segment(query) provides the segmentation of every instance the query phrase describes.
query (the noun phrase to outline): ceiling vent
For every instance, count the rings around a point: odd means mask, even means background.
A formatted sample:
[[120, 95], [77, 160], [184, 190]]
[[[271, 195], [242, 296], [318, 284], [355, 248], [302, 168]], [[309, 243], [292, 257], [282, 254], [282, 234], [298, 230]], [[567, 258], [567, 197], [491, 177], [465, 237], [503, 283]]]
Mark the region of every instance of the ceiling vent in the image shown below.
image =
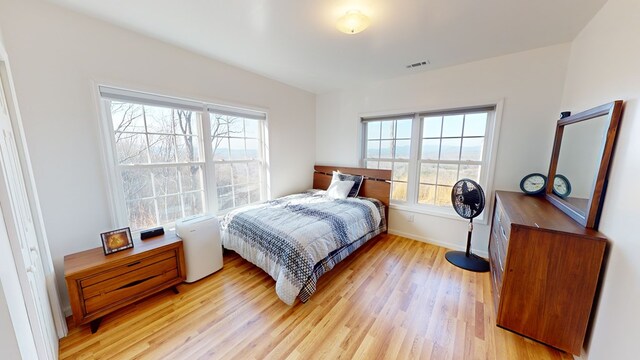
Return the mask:
[[423, 66], [430, 64], [430, 61], [428, 60], [424, 61], [418, 62], [412, 64], [406, 65], [407, 70], [408, 69], [415, 68]]

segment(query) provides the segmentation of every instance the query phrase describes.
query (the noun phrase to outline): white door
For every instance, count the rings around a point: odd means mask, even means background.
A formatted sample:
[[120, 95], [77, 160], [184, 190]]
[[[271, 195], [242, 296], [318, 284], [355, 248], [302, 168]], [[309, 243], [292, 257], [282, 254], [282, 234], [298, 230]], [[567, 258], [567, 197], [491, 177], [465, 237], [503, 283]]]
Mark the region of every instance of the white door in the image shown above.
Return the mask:
[[38, 359], [53, 359], [57, 358], [58, 341], [47, 291], [43, 267], [40, 256], [37, 236], [21, 167], [3, 85], [2, 73], [0, 71], [0, 204], [20, 281], [31, 328], [38, 353]]

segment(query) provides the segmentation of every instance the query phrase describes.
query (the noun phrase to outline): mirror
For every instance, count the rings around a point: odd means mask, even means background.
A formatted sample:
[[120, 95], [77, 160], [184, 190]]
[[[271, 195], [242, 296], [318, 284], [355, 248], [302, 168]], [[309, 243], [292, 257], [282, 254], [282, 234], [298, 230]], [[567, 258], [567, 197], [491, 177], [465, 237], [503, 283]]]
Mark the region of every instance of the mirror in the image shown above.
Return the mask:
[[596, 228], [598, 222], [605, 189], [609, 163], [614, 144], [622, 106], [622, 101], [616, 101], [558, 120], [553, 152], [549, 172], [546, 193], [547, 199], [564, 212], [585, 227]]

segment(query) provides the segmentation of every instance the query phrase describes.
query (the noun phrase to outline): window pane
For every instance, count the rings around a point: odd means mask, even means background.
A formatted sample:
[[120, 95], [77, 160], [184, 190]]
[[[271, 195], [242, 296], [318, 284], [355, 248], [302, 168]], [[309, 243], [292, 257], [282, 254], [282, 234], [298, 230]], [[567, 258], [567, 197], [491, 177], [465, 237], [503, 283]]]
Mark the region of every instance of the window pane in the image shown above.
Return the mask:
[[380, 141], [368, 141], [367, 144], [367, 157], [370, 158], [378, 158], [380, 155]]
[[382, 142], [381, 140], [380, 158], [392, 158], [392, 149], [393, 141], [391, 140], [383, 140]]
[[460, 173], [459, 177], [462, 178], [466, 178], [479, 182], [480, 176], [481, 166], [479, 165], [461, 165], [460, 168]]
[[173, 118], [175, 130], [175, 134], [186, 135], [199, 135], [199, 119], [196, 113], [191, 111], [177, 109], [173, 113]]
[[231, 164], [221, 164], [217, 163], [215, 166], [215, 180], [217, 186], [226, 186], [232, 184], [232, 173]]
[[395, 162], [393, 165], [392, 177], [393, 179], [394, 180], [406, 182], [408, 181], [408, 163], [402, 162]]
[[458, 178], [458, 164], [438, 164], [438, 185], [453, 185], [457, 182]]
[[256, 162], [252, 162], [247, 164], [248, 169], [248, 173], [249, 179], [251, 183], [259, 184], [260, 180], [260, 163]]
[[463, 118], [465, 117], [462, 115], [451, 115], [449, 116], [444, 116], [443, 122], [442, 137], [460, 137], [462, 134]]
[[438, 165], [437, 164], [429, 163], [423, 163], [421, 164], [420, 175], [420, 183], [436, 184], [436, 180], [437, 170]]
[[487, 117], [487, 113], [480, 113], [476, 114], [465, 114], [464, 136], [484, 136], [485, 134], [486, 123]]
[[398, 120], [397, 123], [397, 129], [396, 138], [403, 139], [410, 139], [411, 137], [412, 120], [410, 119], [406, 119], [408, 120]]
[[215, 114], [211, 114], [211, 132], [212, 138], [223, 136], [229, 136], [228, 124], [228, 120], [226, 116]]
[[217, 188], [217, 192], [219, 197], [225, 197], [232, 196], [233, 194], [233, 187], [231, 186], [223, 186]]
[[259, 184], [253, 184], [248, 186], [249, 194], [249, 203], [255, 203], [261, 201], [260, 191], [260, 187]]
[[247, 164], [241, 163], [239, 164], [232, 164], [233, 179], [233, 183], [235, 186], [239, 185], [243, 185], [248, 183], [248, 175]]
[[234, 187], [235, 195], [234, 197], [235, 207], [239, 206], [246, 205], [249, 203], [249, 191], [248, 186], [245, 185], [237, 187]]
[[440, 160], [459, 160], [460, 153], [461, 139], [459, 138], [455, 138], [453, 139], [442, 139], [441, 152], [440, 156]]
[[148, 106], [143, 106], [143, 115], [145, 119], [147, 127], [147, 132], [152, 133], [163, 133], [170, 134], [174, 133], [174, 124], [173, 117], [175, 110], [167, 108]]
[[418, 202], [422, 204], [434, 204], [435, 202], [436, 185], [426, 185], [420, 184], [419, 189], [419, 195]]
[[395, 132], [394, 131], [395, 121], [383, 121], [381, 122], [382, 132], [382, 139], [393, 139], [394, 137]]
[[129, 226], [134, 230], [149, 228], [155, 226], [157, 223], [155, 213], [155, 207], [153, 199], [147, 199], [143, 200], [139, 200], [131, 201], [127, 202], [127, 206], [129, 221]]
[[145, 128], [144, 119], [142, 115], [142, 105], [118, 102], [113, 100], [111, 103], [111, 116], [114, 130], [121, 132], [145, 132]]
[[123, 181], [125, 196], [127, 200], [139, 199], [153, 196], [151, 181], [151, 171], [144, 169], [125, 169], [121, 171], [121, 176]]
[[232, 194], [231, 187], [226, 187], [224, 188], [218, 188], [218, 208], [220, 211], [229, 209], [234, 207], [234, 203]]
[[452, 206], [451, 199], [451, 195], [452, 187], [442, 186], [437, 186], [436, 195], [436, 205], [438, 206], [442, 206], [447, 207]]
[[440, 143], [440, 139], [427, 139], [422, 141], [422, 159], [429, 160], [439, 160]]
[[153, 163], [160, 163], [175, 162], [176, 160], [175, 153], [174, 136], [170, 135], [149, 135], [149, 151], [152, 164]]
[[462, 143], [461, 160], [482, 161], [482, 155], [484, 142], [484, 138], [463, 138]]
[[379, 168], [378, 167], [378, 161], [366, 161], [366, 168], [375, 169]]
[[183, 194], [184, 214], [185, 217], [195, 215], [203, 214], [204, 210], [203, 201], [204, 197], [202, 192], [197, 192], [193, 193]]
[[379, 164], [378, 169], [391, 170], [392, 170], [393, 163], [391, 162], [386, 162], [380, 161]]
[[229, 139], [222, 137], [215, 137], [212, 142], [212, 146], [213, 156], [214, 160], [230, 160], [229, 147]]
[[230, 150], [230, 155], [232, 160], [237, 160], [246, 159], [245, 146], [245, 144], [244, 139], [237, 139], [231, 138], [230, 140], [229, 138]]
[[259, 157], [259, 151], [258, 140], [256, 139], [247, 139], [246, 142], [246, 155], [248, 159], [258, 159]]
[[178, 195], [174, 195], [170, 196], [157, 198], [159, 219], [159, 224], [164, 224], [168, 223], [173, 222], [178, 219], [183, 217], [182, 212], [181, 197]]
[[427, 117], [423, 118], [423, 138], [440, 138], [441, 134], [442, 116], [436, 117]]
[[118, 161], [121, 164], [143, 164], [148, 163], [147, 142], [146, 135], [142, 134], [116, 133], [115, 138]]
[[179, 168], [180, 173], [182, 186], [182, 191], [184, 192], [203, 189], [203, 174], [201, 166], [183, 166]]
[[376, 122], [367, 122], [367, 139], [379, 139], [380, 137], [380, 127], [381, 123], [378, 121], [374, 121]]
[[243, 137], [244, 135], [244, 119], [235, 117], [227, 117], [228, 121], [229, 136], [234, 137]]
[[410, 155], [410, 140], [396, 140], [396, 149], [395, 158], [400, 159], [409, 159]]
[[176, 136], [177, 150], [177, 156], [179, 162], [189, 162], [200, 161], [199, 139], [195, 136]]
[[406, 201], [407, 193], [407, 184], [402, 182], [392, 182], [392, 195], [391, 197], [393, 200]]
[[245, 136], [248, 138], [253, 138], [258, 139], [259, 137], [259, 121], [261, 120], [245, 119]]
[[156, 196], [160, 195], [177, 194], [179, 191], [178, 181], [177, 168], [173, 167], [168, 167], [164, 168], [155, 168], [151, 171], [153, 176], [155, 192]]

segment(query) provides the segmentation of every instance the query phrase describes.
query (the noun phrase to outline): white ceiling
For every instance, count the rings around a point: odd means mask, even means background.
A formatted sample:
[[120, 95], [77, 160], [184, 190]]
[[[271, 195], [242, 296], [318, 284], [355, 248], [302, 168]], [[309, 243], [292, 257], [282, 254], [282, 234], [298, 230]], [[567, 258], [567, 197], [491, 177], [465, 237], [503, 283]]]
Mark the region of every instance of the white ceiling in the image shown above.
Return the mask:
[[[438, 68], [554, 44], [571, 41], [607, 0], [228, 0], [48, 0], [56, 3], [204, 55], [312, 92], [320, 93], [356, 84]], [[371, 27], [360, 34], [348, 35], [338, 32], [335, 27], [336, 20], [350, 8], [358, 8], [372, 19]], [[405, 65], [429, 59], [430, 65], [406, 70]]]

